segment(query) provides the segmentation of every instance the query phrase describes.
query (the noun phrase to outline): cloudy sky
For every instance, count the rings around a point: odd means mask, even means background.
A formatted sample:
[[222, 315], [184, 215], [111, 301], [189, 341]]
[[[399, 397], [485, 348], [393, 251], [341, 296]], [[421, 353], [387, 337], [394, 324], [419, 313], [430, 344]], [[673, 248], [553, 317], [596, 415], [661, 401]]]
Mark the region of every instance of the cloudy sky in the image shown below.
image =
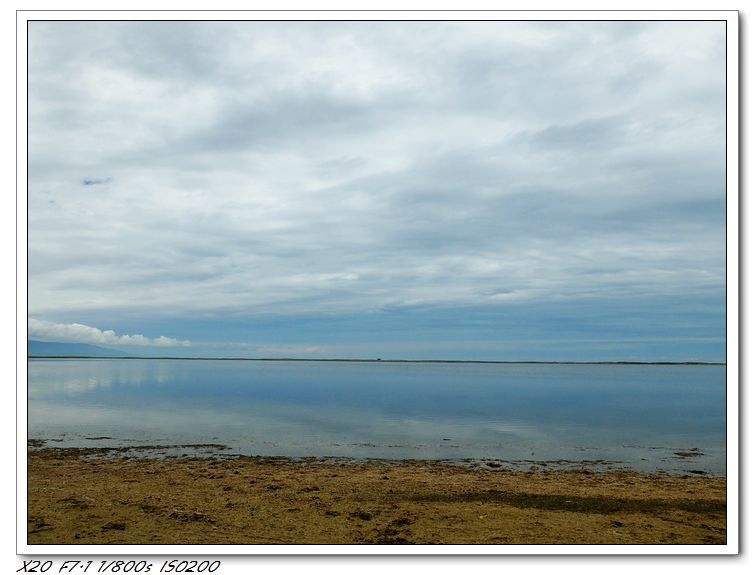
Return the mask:
[[721, 22], [133, 22], [30, 22], [29, 29], [28, 313], [30, 338], [93, 343], [149, 354], [484, 359], [616, 359], [723, 360], [725, 356], [725, 24]]

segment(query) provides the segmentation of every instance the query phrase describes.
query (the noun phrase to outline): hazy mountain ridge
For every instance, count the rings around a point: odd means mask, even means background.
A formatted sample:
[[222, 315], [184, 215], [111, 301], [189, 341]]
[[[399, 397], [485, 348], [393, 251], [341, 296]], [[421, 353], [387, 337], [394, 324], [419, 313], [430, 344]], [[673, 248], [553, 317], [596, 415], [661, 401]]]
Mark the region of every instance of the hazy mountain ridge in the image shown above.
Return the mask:
[[27, 352], [28, 356], [76, 356], [99, 357], [117, 357], [130, 356], [131, 354], [112, 348], [106, 348], [83, 343], [50, 342], [33, 340], [27, 340]]

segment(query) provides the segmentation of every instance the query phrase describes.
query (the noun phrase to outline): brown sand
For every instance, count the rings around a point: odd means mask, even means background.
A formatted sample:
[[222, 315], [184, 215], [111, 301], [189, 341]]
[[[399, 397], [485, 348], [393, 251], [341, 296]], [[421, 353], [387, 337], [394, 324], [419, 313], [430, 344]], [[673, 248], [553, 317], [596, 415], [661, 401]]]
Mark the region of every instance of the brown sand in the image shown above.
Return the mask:
[[87, 450], [41, 449], [28, 455], [28, 544], [557, 544], [726, 544], [725, 478], [641, 473], [629, 471], [554, 471], [520, 472], [463, 467], [433, 462], [346, 462], [315, 460], [296, 461], [283, 458], [143, 459], [94, 457]]

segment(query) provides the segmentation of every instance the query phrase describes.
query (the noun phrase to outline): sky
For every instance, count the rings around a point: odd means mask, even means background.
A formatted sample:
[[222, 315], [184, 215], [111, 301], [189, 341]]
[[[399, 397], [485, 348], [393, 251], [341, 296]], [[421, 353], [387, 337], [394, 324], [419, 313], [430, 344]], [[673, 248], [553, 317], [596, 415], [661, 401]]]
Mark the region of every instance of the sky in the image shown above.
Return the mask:
[[725, 26], [724, 22], [30, 22], [28, 37], [28, 338], [88, 343], [151, 355], [408, 359], [724, 361], [725, 357]]

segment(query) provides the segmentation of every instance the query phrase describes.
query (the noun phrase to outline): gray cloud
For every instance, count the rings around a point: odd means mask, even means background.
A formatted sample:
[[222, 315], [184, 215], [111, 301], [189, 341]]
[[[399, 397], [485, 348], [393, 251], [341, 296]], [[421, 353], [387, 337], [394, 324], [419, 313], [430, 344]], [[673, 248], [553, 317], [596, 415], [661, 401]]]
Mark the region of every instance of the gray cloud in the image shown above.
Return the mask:
[[82, 185], [89, 186], [100, 185], [108, 183], [110, 180], [110, 178], [106, 178], [102, 179], [98, 178], [85, 178], [81, 181]]
[[610, 292], [632, 296], [706, 293], [724, 285], [723, 28], [716, 23], [242, 23], [31, 23], [29, 29], [29, 308], [32, 315], [93, 310], [145, 310], [176, 314], [209, 310], [354, 311], [400, 305], [465, 305], [592, 296]]

